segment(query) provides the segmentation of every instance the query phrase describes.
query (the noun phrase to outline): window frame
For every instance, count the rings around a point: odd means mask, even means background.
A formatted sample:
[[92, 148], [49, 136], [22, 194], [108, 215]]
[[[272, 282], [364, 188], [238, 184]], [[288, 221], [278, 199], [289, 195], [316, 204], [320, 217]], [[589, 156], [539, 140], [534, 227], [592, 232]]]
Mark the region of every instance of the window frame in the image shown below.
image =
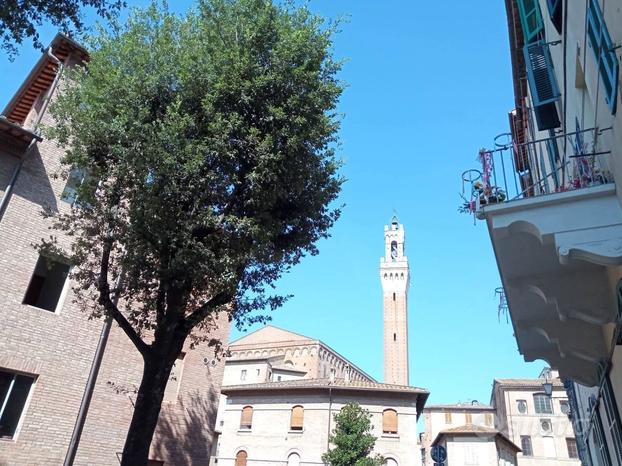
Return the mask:
[[[554, 414], [553, 405], [551, 396], [544, 393], [533, 393], [534, 409], [535, 414]], [[548, 411], [544, 410], [539, 410], [541, 404], [536, 401], [538, 399], [544, 399], [548, 400], [548, 405], [549, 409]]]
[[[242, 408], [240, 414], [240, 418], [239, 431], [252, 431], [253, 419], [254, 413], [254, 409], [252, 405], [247, 405]], [[250, 409], [250, 415], [245, 417], [245, 410]], [[249, 418], [247, 423], [245, 423], [246, 417]]]
[[[300, 432], [304, 431], [304, 407], [301, 405], [295, 405], [291, 407], [290, 416], [290, 432]], [[295, 415], [296, 409], [301, 409], [300, 420], [300, 425], [294, 424]]]
[[[523, 399], [517, 399], [516, 402], [517, 412], [522, 415], [528, 414], [529, 412], [527, 400]], [[521, 403], [524, 403], [524, 412], [521, 412], [521, 407], [520, 409]]]
[[603, 402], [603, 406], [608, 424], [607, 429], [613, 441], [615, 455], [618, 463], [622, 465], [622, 428], [619, 414], [617, 408], [617, 404], [614, 390], [613, 389], [609, 375], [608, 373], [604, 378], [601, 390], [601, 398]]
[[566, 437], [566, 444], [568, 456], [568, 458], [575, 459], [580, 459], [578, 448], [577, 440], [573, 437]]
[[[60, 260], [48, 257], [40, 253], [33, 269], [27, 286], [24, 292], [21, 304], [36, 309], [54, 314], [58, 314], [64, 304], [69, 285], [72, 268], [69, 264]], [[48, 261], [66, 267], [66, 272], [63, 272], [65, 275], [56, 303], [52, 309], [39, 306], [36, 303], [26, 302], [26, 299], [34, 282], [35, 276], [41, 276], [36, 274], [41, 264], [47, 268], [48, 273], [51, 269], [47, 264]], [[42, 289], [40, 289], [37, 296], [37, 302], [41, 296]], [[44, 280], [48, 278], [48, 275], [45, 275]]]
[[[392, 408], [387, 408], [382, 411], [382, 431], [383, 435], [398, 435], [399, 431], [399, 425], [398, 414], [396, 410]], [[386, 418], [392, 414], [389, 413], [394, 413], [395, 425], [395, 429], [393, 430], [390, 429], [391, 425], [391, 419]]]
[[533, 451], [533, 447], [532, 440], [530, 435], [521, 435], [520, 438], [521, 444], [521, 448], [523, 456], [532, 457], [534, 456]]
[[[523, 32], [525, 43], [530, 43], [536, 40], [544, 29], [544, 24], [538, 0], [517, 0], [520, 20]], [[535, 23], [532, 31], [529, 24], [530, 18], [535, 14]], [[532, 2], [533, 6], [529, 10], [526, 4], [527, 1]]]
[[27, 412], [34, 390], [38, 378], [36, 375], [13, 370], [6, 368], [0, 368], [0, 371], [13, 376], [6, 393], [5, 393], [0, 401], [0, 421], [6, 410], [15, 385], [16, 377], [22, 377], [31, 379], [29, 387], [20, 410], [18, 418], [14, 428], [10, 436], [6, 435], [2, 436], [0, 432], [0, 441], [16, 441], [26, 416]]

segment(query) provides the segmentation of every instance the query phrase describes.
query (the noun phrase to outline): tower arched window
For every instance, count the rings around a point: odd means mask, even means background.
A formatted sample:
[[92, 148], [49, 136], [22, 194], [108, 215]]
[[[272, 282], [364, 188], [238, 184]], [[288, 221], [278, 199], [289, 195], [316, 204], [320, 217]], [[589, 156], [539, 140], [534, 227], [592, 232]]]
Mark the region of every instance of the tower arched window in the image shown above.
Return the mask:
[[243, 450], [241, 450], [237, 452], [235, 462], [235, 466], [246, 466], [247, 464], [247, 452]]
[[383, 434], [397, 434], [398, 430], [398, 419], [397, 412], [392, 409], [385, 409], [383, 412], [382, 422], [383, 420]]
[[390, 247], [390, 253], [392, 260], [396, 260], [398, 255], [398, 246], [396, 241], [392, 241]]
[[304, 412], [304, 408], [299, 405], [293, 407], [291, 411], [290, 426], [290, 430], [295, 431], [303, 431]]
[[253, 408], [252, 406], [245, 406], [242, 410], [241, 414], [240, 425], [240, 429], [243, 430], [249, 430], [252, 428]]

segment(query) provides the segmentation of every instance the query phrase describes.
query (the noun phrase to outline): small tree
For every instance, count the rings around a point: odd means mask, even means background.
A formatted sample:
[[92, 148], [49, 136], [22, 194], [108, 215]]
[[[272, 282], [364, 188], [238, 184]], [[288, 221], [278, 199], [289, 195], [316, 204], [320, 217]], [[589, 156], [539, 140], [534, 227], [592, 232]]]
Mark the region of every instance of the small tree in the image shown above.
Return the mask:
[[340, 67], [331, 56], [333, 26], [325, 27], [323, 21], [303, 8], [275, 4], [270, 0], [206, 0], [182, 18], [154, 6], [134, 14], [126, 25], [110, 33], [103, 31], [90, 43], [90, 62], [83, 68], [68, 70], [65, 90], [51, 108], [58, 125], [48, 131], [66, 150], [64, 165], [87, 175], [78, 189], [78, 207], [56, 219], [55, 227], [74, 238], [69, 253], [54, 239], [42, 243], [42, 253], [67, 255], [75, 266], [76, 294], [90, 315], [112, 317], [142, 355], [144, 369], [122, 458], [122, 466], [145, 466], [165, 389], [173, 365], [188, 338], [194, 344], [201, 341], [220, 344], [209, 336], [223, 310], [240, 326], [265, 318], [251, 312], [280, 306], [286, 298], [269, 294], [271, 285], [305, 255], [318, 253], [315, 243], [325, 236], [340, 214], [333, 205], [342, 183], [333, 149], [338, 127], [335, 108], [343, 86], [334, 78]]
[[8, 53], [10, 60], [17, 54], [17, 45], [22, 43], [24, 39], [31, 38], [35, 47], [43, 48], [36, 28], [44, 22], [48, 22], [65, 32], [79, 32], [83, 30], [82, 12], [83, 8], [89, 7], [95, 10], [99, 16], [109, 19], [113, 18], [125, 4], [125, 0], [22, 0], [18, 1], [3, 1], [0, 5], [0, 33], [1, 47]]
[[377, 438], [371, 432], [370, 413], [356, 403], [348, 403], [334, 417], [336, 425], [330, 437], [330, 442], [335, 446], [322, 456], [322, 461], [331, 466], [380, 466], [386, 463], [385, 458], [380, 455], [369, 457]]

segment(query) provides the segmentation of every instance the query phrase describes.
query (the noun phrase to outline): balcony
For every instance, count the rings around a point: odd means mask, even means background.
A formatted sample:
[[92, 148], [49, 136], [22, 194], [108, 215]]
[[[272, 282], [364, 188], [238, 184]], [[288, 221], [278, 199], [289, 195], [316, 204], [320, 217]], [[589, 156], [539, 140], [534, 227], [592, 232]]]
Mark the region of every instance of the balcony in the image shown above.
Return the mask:
[[550, 136], [527, 141], [513, 128], [513, 132], [496, 138], [494, 149], [480, 151], [481, 170], [469, 170], [462, 175], [469, 197], [465, 196], [463, 210], [471, 211], [476, 218], [486, 221], [494, 250], [520, 352], [528, 362], [543, 358], [563, 376], [592, 387], [598, 382], [598, 364], [611, 354], [616, 325], [620, 318], [616, 297], [615, 268], [622, 265], [622, 209], [616, 194], [616, 187], [606, 164], [609, 151], [603, 148], [606, 130], [594, 128], [563, 134], [550, 132]]

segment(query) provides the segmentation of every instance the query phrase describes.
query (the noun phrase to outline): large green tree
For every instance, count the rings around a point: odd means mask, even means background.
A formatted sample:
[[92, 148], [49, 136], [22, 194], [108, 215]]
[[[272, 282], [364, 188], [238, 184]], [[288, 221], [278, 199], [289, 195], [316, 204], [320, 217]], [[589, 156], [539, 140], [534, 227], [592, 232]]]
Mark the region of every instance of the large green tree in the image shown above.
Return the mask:
[[173, 365], [187, 339], [194, 343], [205, 339], [217, 345], [209, 334], [222, 310], [240, 326], [262, 319], [265, 312], [253, 312], [280, 306], [286, 298], [272, 294], [271, 285], [306, 254], [317, 254], [316, 242], [325, 236], [340, 214], [334, 203], [343, 182], [334, 150], [339, 123], [335, 109], [343, 86], [335, 77], [340, 68], [331, 51], [334, 27], [305, 9], [266, 0], [204, 0], [186, 15], [177, 16], [156, 5], [133, 14], [127, 24], [111, 33], [101, 32], [91, 42], [89, 63], [68, 71], [63, 92], [51, 108], [58, 125], [48, 131], [66, 150], [64, 166], [88, 174], [78, 189], [77, 208], [56, 218], [55, 227], [74, 238], [69, 252], [52, 239], [41, 244], [43, 253], [65, 255], [75, 266], [76, 289], [88, 313], [111, 316], [143, 356], [144, 369], [122, 458], [122, 466], [145, 466], [165, 389]]
[[380, 466], [386, 463], [385, 458], [380, 455], [370, 456], [377, 438], [371, 433], [371, 414], [356, 403], [347, 403], [334, 418], [336, 425], [330, 437], [330, 441], [334, 447], [322, 456], [322, 461], [331, 466]]

